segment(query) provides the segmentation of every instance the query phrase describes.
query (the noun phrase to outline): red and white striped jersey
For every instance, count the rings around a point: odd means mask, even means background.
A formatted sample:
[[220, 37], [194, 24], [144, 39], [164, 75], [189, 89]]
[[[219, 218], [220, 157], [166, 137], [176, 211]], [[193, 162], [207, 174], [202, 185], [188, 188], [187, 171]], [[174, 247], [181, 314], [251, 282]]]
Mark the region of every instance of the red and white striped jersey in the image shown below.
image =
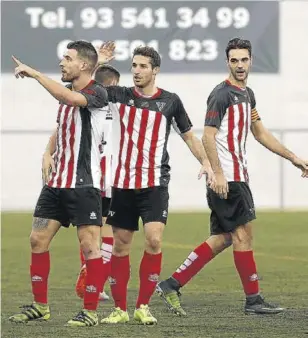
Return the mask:
[[178, 133], [184, 133], [190, 130], [192, 125], [180, 99], [176, 94], [160, 89], [151, 97], [146, 97], [142, 96], [133, 88], [119, 87], [106, 87], [108, 94], [109, 104], [114, 116], [114, 126], [118, 126], [113, 130], [114, 142], [114, 154], [119, 154], [112, 159], [117, 163], [113, 166], [114, 170], [114, 179], [113, 186], [117, 188], [128, 189], [138, 189], [156, 186], [167, 186], [170, 179], [169, 155], [167, 149], [167, 144], [171, 126], [172, 124]]
[[99, 149], [102, 138], [104, 120], [103, 107], [108, 104], [106, 91], [101, 85], [92, 80], [84, 89], [80, 91], [86, 98], [88, 103], [86, 107], [76, 107], [60, 104], [58, 111], [57, 124], [58, 122], [55, 161], [56, 172], [52, 173], [48, 185], [55, 188], [71, 188], [94, 187], [100, 190], [101, 172], [101, 165], [100, 167], [101, 155]]
[[100, 148], [100, 152], [102, 156], [101, 161], [101, 170], [102, 174], [101, 181], [101, 193], [102, 197], [111, 198], [112, 182], [113, 175], [112, 172], [112, 155], [113, 151], [112, 142], [112, 133], [113, 115], [109, 106], [109, 105], [103, 108], [104, 114], [103, 133]]
[[212, 126], [218, 129], [216, 136], [216, 144], [218, 155], [225, 177], [227, 181], [244, 181], [248, 182], [249, 178], [247, 168], [246, 143], [248, 132], [252, 123], [260, 119], [256, 109], [256, 103], [254, 93], [249, 87], [243, 88], [234, 86], [227, 80], [214, 88], [209, 97], [207, 103], [207, 111], [205, 121], [205, 126]]

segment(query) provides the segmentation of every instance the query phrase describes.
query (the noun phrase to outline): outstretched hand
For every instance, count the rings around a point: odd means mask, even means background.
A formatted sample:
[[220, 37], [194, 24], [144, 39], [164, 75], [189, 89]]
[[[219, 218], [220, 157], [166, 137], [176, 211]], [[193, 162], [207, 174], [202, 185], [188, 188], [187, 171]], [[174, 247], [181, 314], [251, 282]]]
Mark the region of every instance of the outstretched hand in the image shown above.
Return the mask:
[[20, 76], [21, 78], [28, 77], [32, 78], [35, 77], [37, 75], [37, 71], [34, 69], [24, 64], [18, 59], [14, 56], [12, 56], [12, 58], [16, 65], [15, 70], [15, 77], [18, 79]]
[[306, 178], [308, 178], [308, 160], [303, 160], [297, 157], [294, 157], [291, 162], [292, 162], [293, 165], [302, 171], [302, 173], [301, 177]]
[[104, 42], [97, 50], [98, 56], [98, 62], [99, 64], [103, 64], [107, 63], [111, 61], [115, 58], [114, 54], [115, 48], [116, 47], [114, 41], [106, 41], [108, 42]]

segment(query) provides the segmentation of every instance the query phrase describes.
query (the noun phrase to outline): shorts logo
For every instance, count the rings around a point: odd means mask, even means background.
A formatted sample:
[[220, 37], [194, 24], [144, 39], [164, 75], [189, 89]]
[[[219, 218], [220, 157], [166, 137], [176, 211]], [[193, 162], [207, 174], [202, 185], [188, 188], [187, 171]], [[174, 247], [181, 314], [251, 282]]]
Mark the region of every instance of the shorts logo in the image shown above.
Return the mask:
[[167, 218], [168, 214], [168, 211], [166, 210], [164, 210], [162, 214], [162, 217]]
[[97, 218], [97, 216], [95, 212], [93, 210], [90, 214], [90, 219], [92, 220], [96, 220]]
[[110, 210], [109, 209], [108, 216], [109, 216], [113, 217], [115, 214], [115, 212]]

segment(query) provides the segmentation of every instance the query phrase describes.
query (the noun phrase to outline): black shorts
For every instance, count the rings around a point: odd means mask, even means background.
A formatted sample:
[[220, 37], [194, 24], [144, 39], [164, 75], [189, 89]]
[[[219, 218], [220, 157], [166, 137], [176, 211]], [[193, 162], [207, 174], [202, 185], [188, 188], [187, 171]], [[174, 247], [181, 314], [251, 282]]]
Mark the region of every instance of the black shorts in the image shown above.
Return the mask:
[[102, 197], [102, 217], [107, 217], [108, 215], [108, 214], [110, 207], [111, 202], [111, 198], [106, 197]]
[[111, 205], [107, 219], [107, 224], [124, 229], [135, 231], [139, 230], [139, 216], [144, 224], [151, 222], [160, 222], [166, 225], [168, 214], [169, 196], [168, 187], [156, 186], [158, 187], [152, 187], [140, 189], [125, 189], [113, 188], [112, 193]]
[[235, 230], [238, 226], [243, 225], [255, 219], [256, 218], [253, 198], [249, 186], [246, 182], [228, 182], [229, 190], [227, 199], [221, 199], [214, 191], [209, 188], [207, 190], [207, 197], [208, 205], [211, 211], [210, 220], [210, 227], [212, 235], [231, 232]]
[[52, 188], [46, 185], [42, 189], [34, 213], [34, 217], [56, 220], [60, 222], [62, 226], [67, 227], [71, 224], [76, 226], [81, 225], [95, 225], [102, 226], [102, 199], [100, 190], [90, 187], [71, 189], [61, 188]]

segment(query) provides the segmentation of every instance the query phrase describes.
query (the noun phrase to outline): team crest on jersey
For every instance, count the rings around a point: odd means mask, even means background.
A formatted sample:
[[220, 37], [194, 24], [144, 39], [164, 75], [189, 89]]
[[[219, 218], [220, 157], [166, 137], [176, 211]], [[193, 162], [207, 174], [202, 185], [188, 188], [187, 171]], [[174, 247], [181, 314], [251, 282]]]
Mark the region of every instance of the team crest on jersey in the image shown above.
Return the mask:
[[165, 108], [166, 103], [164, 102], [156, 102], [157, 108], [158, 106], [159, 111], [163, 110], [164, 106]]

